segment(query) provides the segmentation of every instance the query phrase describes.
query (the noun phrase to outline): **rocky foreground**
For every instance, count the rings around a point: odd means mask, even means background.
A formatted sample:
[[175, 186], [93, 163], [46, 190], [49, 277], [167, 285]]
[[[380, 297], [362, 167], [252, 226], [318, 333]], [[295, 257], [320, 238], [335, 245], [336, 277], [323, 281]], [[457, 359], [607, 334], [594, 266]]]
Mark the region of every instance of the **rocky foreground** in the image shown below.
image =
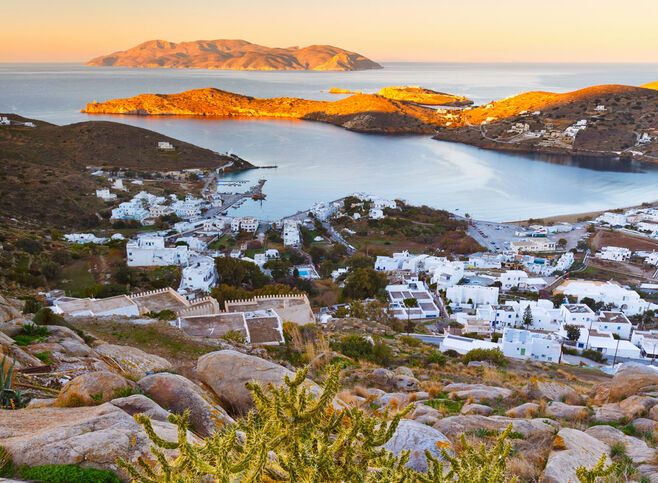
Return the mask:
[[[9, 453], [15, 465], [72, 464], [115, 471], [128, 480], [117, 464], [117, 457], [132, 461], [140, 457], [153, 463], [149, 437], [132, 416], [142, 413], [151, 417], [156, 435], [174, 441], [177, 429], [168, 419], [169, 414], [190, 410], [189, 442], [195, 443], [242, 417], [255, 405], [245, 383], [252, 381], [279, 386], [294, 371], [272, 360], [261, 350], [258, 357], [242, 346], [208, 352], [196, 360], [194, 374], [189, 378], [176, 374], [169, 360], [133, 347], [110, 344], [96, 338], [82, 337], [65, 326], [47, 326], [47, 336], [27, 345], [18, 345], [14, 339], [28, 323], [10, 301], [0, 300], [0, 352], [16, 362], [15, 385], [32, 398], [24, 409], [0, 410], [0, 445]], [[410, 404], [414, 405], [385, 447], [396, 455], [405, 450], [411, 450], [409, 465], [420, 472], [426, 470], [425, 449], [439, 457], [441, 448], [455, 448], [462, 436], [487, 440], [511, 425], [514, 451], [508, 470], [523, 481], [575, 482], [578, 466], [593, 467], [603, 453], [624, 463], [624, 480], [658, 482], [658, 462], [655, 443], [658, 432], [658, 371], [648, 366], [625, 364], [612, 379], [600, 374], [588, 390], [581, 380], [563, 371], [560, 381], [532, 376], [511, 369], [501, 372], [483, 363], [456, 366], [441, 376], [427, 368], [365, 366], [345, 374], [344, 388], [334, 402], [336, 408], [353, 406], [372, 413], [395, 412]], [[322, 364], [335, 359], [336, 353], [319, 354], [311, 364], [313, 377], [320, 377]], [[535, 364], [541, 373], [555, 370], [555, 366]], [[318, 394], [319, 386], [309, 378], [305, 385]], [[474, 379], [488, 382], [461, 382]]]
[[349, 71], [373, 69], [381, 69], [382, 66], [360, 54], [340, 48], [327, 45], [313, 45], [305, 47], [273, 48], [255, 44], [242, 40], [221, 40], [201, 40], [176, 43], [163, 40], [148, 41], [124, 51], [119, 51], [92, 59], [86, 63], [91, 66], [136, 67], [149, 68], [194, 68], [236, 70], [305, 70], [328, 71]]

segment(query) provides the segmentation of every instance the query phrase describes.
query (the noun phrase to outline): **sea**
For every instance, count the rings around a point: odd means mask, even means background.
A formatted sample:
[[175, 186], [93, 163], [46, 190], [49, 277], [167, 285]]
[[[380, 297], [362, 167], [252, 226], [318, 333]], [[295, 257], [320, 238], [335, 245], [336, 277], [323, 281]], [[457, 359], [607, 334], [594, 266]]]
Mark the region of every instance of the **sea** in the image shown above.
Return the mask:
[[79, 112], [86, 103], [145, 93], [171, 93], [208, 86], [258, 97], [288, 96], [328, 100], [341, 98], [327, 92], [332, 86], [371, 93], [390, 85], [414, 85], [466, 96], [481, 104], [530, 90], [564, 92], [592, 85], [611, 83], [638, 85], [658, 80], [658, 64], [488, 64], [466, 63], [383, 63], [383, 70], [351, 72], [256, 72], [189, 69], [134, 69], [91, 67], [77, 64], [0, 64], [0, 111], [60, 124], [94, 120], [110, 120], [147, 128], [222, 153], [234, 153], [257, 165], [277, 168], [253, 170], [226, 175], [231, 178], [254, 181], [266, 179], [263, 201], [248, 201], [229, 214], [252, 215], [271, 221], [308, 208], [317, 201], [330, 201], [359, 192], [426, 205], [483, 220], [508, 221], [612, 209], [658, 200], [658, 166], [611, 159], [502, 153], [433, 139], [422, 135], [397, 136], [354, 133], [335, 126], [305, 121], [277, 120], [226, 120], [191, 118], [86, 115]]

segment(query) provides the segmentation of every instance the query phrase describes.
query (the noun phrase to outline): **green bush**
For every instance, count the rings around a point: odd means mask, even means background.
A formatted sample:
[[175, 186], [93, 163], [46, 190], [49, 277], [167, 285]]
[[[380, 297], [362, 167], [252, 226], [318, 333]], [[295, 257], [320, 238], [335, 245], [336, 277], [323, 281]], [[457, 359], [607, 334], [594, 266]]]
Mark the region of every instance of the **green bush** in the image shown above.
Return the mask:
[[41, 342], [45, 341], [48, 334], [48, 330], [46, 327], [37, 325], [32, 323], [24, 325], [21, 333], [17, 335], [13, 338], [17, 345], [22, 346], [27, 346], [33, 343]]
[[360, 335], [348, 335], [341, 338], [340, 341], [335, 344], [336, 349], [344, 355], [356, 359], [368, 359], [372, 357], [373, 349], [373, 343]]
[[52, 483], [121, 483], [120, 478], [114, 473], [108, 470], [102, 470], [90, 468], [84, 468], [74, 465], [42, 465], [44, 466], [26, 467], [20, 468], [17, 473], [20, 477], [28, 480]]
[[434, 363], [439, 365], [440, 366], [445, 366], [445, 365], [447, 361], [447, 356], [438, 350], [434, 350], [428, 357], [427, 359], [427, 363], [430, 364]]
[[39, 301], [32, 297], [26, 299], [22, 311], [23, 314], [29, 314], [38, 312], [42, 307], [42, 305]]
[[412, 347], [418, 347], [421, 345], [422, 341], [419, 339], [415, 337], [406, 335], [399, 336], [399, 340], [406, 345]]
[[463, 362], [467, 364], [472, 361], [484, 361], [489, 362], [497, 366], [506, 366], [508, 362], [502, 352], [498, 347], [493, 349], [474, 349], [470, 351], [462, 357]]
[[582, 357], [601, 363], [605, 361], [606, 359], [601, 352], [598, 351], [593, 349], [586, 349], [581, 352]]

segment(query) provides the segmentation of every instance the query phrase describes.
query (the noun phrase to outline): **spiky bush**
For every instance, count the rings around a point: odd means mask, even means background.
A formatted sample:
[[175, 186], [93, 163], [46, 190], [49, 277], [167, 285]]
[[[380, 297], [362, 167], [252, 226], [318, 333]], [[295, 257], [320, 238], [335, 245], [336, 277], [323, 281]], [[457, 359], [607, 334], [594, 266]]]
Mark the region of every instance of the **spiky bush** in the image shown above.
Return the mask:
[[583, 467], [576, 468], [576, 474], [580, 483], [595, 483], [598, 481], [602, 481], [601, 479], [611, 476], [616, 471], [618, 467], [616, 464], [611, 464], [606, 466], [606, 455], [602, 454], [600, 458], [594, 467], [590, 469]]
[[[149, 418], [140, 414], [135, 416], [153, 443], [152, 451], [158, 463], [153, 464], [139, 457], [136, 464], [119, 459], [118, 464], [138, 483], [178, 483], [203, 481], [228, 482], [293, 481], [297, 482], [436, 483], [458, 482], [463, 483], [501, 483], [514, 480], [506, 477], [506, 468], [512, 448], [508, 441], [512, 425], [499, 435], [494, 445], [474, 447], [462, 439], [458, 455], [441, 448], [442, 458], [437, 458], [426, 451], [428, 469], [426, 473], [420, 473], [406, 467], [409, 457], [408, 451], [396, 456], [381, 447], [393, 436], [401, 418], [412, 408], [401, 411], [389, 421], [383, 416], [369, 417], [357, 408], [337, 408], [334, 401], [339, 388], [339, 370], [334, 366], [329, 369], [323, 391], [315, 396], [305, 382], [307, 370], [299, 370], [293, 379], [286, 377], [283, 385], [279, 387], [250, 384], [255, 408], [244, 418], [197, 443], [188, 440], [189, 414], [170, 415], [168, 419], [178, 427], [177, 441], [166, 441], [155, 434]], [[177, 450], [177, 457], [168, 457], [165, 450]]]

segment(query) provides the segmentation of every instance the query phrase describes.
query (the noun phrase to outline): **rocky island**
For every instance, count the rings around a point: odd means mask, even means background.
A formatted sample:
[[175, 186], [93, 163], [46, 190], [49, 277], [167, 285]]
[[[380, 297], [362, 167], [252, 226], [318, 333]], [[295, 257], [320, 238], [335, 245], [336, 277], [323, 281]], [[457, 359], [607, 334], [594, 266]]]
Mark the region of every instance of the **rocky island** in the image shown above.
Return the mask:
[[431, 134], [435, 132], [440, 120], [435, 110], [370, 94], [358, 94], [334, 102], [311, 100], [296, 98], [259, 98], [241, 95], [212, 88], [207, 88], [188, 91], [176, 94], [142, 94], [131, 98], [110, 100], [105, 102], [87, 104], [83, 112], [92, 114], [172, 115], [177, 116], [240, 117], [300, 119], [319, 121], [336, 125], [355, 131], [394, 134], [414, 133]]
[[375, 69], [381, 69], [382, 66], [358, 53], [328, 45], [313, 45], [305, 47], [274, 48], [258, 45], [242, 40], [200, 40], [176, 43], [164, 40], [151, 40], [124, 51], [120, 51], [94, 58], [85, 64], [91, 66], [100, 66], [156, 68], [192, 68], [238, 70], [305, 70], [328, 71], [349, 71]]
[[378, 93], [378, 94], [389, 99], [409, 102], [417, 104], [434, 106], [461, 107], [473, 104], [473, 101], [465, 97], [436, 91], [416, 86], [392, 86], [383, 88]]

